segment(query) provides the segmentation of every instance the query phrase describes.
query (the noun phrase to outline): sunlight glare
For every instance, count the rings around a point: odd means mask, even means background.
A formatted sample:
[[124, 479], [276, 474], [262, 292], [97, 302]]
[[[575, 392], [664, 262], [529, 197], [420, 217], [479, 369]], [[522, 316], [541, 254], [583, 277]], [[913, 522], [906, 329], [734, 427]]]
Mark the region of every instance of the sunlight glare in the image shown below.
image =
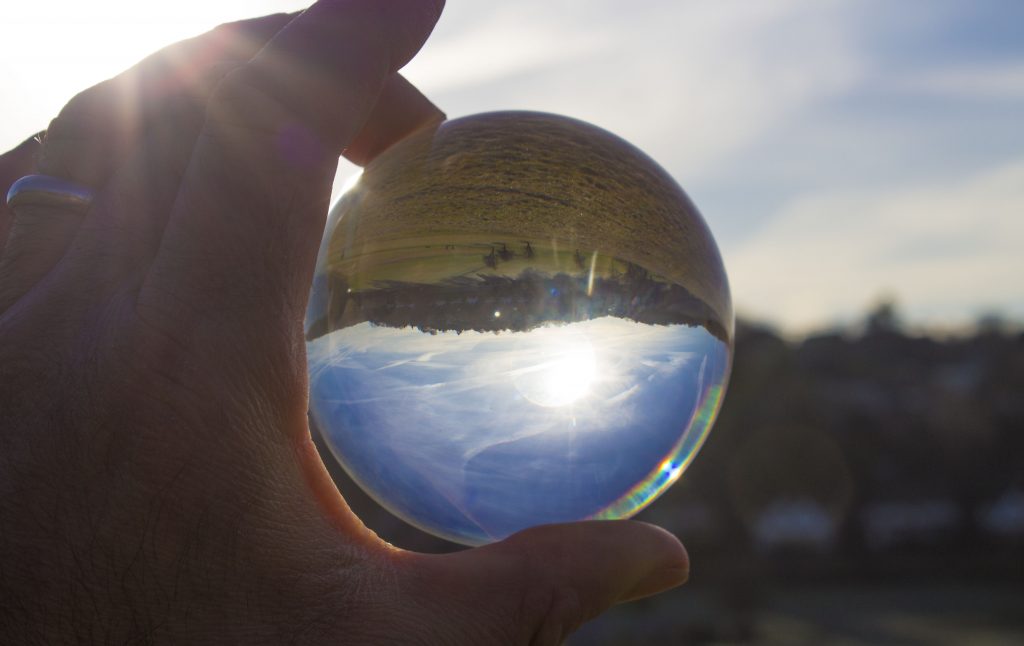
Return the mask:
[[564, 334], [554, 334], [544, 342], [542, 356], [534, 363], [518, 371], [514, 378], [517, 387], [524, 397], [535, 404], [546, 407], [560, 407], [575, 403], [589, 393], [597, 371], [597, 363], [594, 350], [589, 340], [582, 335]]
[[30, 133], [43, 129], [70, 98], [79, 92], [134, 65], [142, 58], [172, 43], [198, 35], [222, 23], [276, 12], [302, 9], [306, 3], [292, 0], [226, 0], [216, 3], [187, 0], [171, 3], [142, 3], [132, 0], [106, 0], [85, 3], [71, 0], [41, 0], [37, 2], [14, 2], [4, 5], [4, 38], [0, 40], [0, 64], [5, 82], [0, 94], [6, 110], [4, 121], [0, 126], [0, 144], [6, 148], [21, 142]]

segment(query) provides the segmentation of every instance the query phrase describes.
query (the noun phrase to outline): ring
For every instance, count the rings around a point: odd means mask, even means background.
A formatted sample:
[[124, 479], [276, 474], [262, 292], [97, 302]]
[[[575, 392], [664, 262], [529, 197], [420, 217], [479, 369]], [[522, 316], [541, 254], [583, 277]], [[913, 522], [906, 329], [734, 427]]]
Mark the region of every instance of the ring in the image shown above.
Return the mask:
[[10, 188], [7, 194], [7, 203], [12, 212], [20, 207], [27, 206], [61, 207], [84, 213], [88, 208], [94, 197], [94, 191], [90, 189], [57, 177], [46, 175], [27, 175], [17, 180]]

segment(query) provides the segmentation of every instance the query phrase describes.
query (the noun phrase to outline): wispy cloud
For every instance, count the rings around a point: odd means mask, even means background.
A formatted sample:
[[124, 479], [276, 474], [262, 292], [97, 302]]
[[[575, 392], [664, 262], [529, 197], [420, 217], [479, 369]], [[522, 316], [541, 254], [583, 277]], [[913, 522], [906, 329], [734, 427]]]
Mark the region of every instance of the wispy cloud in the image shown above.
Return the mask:
[[[840, 91], [859, 76], [859, 64], [844, 38], [843, 13], [834, 3], [789, 0], [783, 3], [720, 2], [659, 2], [647, 4], [547, 2], [504, 4], [478, 23], [457, 19], [451, 27], [442, 22], [433, 40], [407, 71], [410, 77], [438, 99], [453, 116], [488, 110], [511, 108], [545, 110], [573, 115], [606, 127], [639, 145], [683, 178], [699, 176], [801, 106]], [[805, 55], [807, 49], [819, 52], [812, 59]]]
[[927, 71], [919, 75], [904, 79], [903, 87], [907, 90], [936, 98], [979, 101], [1004, 100], [1024, 101], [1024, 58], [1017, 60], [1000, 61], [994, 64], [988, 63], [961, 64]]
[[492, 7], [467, 24], [466, 19], [460, 17], [461, 28], [448, 29], [444, 22], [426, 47], [426, 51], [405, 67], [402, 73], [435, 95], [505, 80], [519, 75], [540, 73], [554, 64], [561, 65], [584, 61], [607, 47], [613, 36], [607, 29], [581, 31], [564, 29], [555, 21], [538, 21], [535, 12], [522, 10], [516, 2]]
[[755, 238], [733, 250], [729, 259], [735, 299], [747, 313], [784, 322], [792, 329], [809, 329], [833, 320], [857, 317], [879, 296], [895, 296], [899, 302], [933, 324], [960, 325], [982, 312], [997, 310], [1024, 317], [1024, 281], [1017, 280], [1021, 273], [1021, 248], [1024, 243], [1024, 157], [1017, 162], [995, 168], [950, 184], [924, 184], [877, 191], [833, 192], [804, 196], [787, 206]]

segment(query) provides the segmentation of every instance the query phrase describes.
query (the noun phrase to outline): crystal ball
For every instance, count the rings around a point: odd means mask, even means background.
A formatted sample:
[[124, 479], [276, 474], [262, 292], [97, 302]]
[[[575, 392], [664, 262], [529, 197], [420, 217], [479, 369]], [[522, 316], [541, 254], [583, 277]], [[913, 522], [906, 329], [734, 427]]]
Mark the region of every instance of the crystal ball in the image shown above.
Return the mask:
[[391, 513], [434, 535], [470, 546], [491, 542], [533, 525], [576, 520], [626, 518], [643, 509], [679, 478], [704, 442], [721, 405], [731, 364], [734, 319], [727, 280], [720, 254], [704, 220], [678, 184], [647, 155], [623, 140], [593, 125], [557, 115], [502, 111], [452, 120], [416, 132], [377, 157], [332, 208], [321, 246], [306, 319], [311, 419], [336, 458], [355, 482]]

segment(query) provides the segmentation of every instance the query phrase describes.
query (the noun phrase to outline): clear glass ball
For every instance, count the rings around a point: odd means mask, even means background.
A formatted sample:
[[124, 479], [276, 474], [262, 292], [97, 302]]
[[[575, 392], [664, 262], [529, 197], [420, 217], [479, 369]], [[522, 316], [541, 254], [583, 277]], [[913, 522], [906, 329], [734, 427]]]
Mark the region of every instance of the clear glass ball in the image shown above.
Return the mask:
[[727, 279], [717, 247], [702, 217], [676, 182], [650, 158], [620, 138], [582, 121], [541, 113], [505, 112], [469, 116], [419, 131], [378, 156], [332, 209], [319, 257], [306, 322], [312, 421], [354, 481], [393, 514], [434, 535], [471, 546], [497, 540], [529, 526], [556, 522], [629, 517], [648, 505], [679, 478], [706, 438], [722, 401], [731, 364], [733, 313]]

